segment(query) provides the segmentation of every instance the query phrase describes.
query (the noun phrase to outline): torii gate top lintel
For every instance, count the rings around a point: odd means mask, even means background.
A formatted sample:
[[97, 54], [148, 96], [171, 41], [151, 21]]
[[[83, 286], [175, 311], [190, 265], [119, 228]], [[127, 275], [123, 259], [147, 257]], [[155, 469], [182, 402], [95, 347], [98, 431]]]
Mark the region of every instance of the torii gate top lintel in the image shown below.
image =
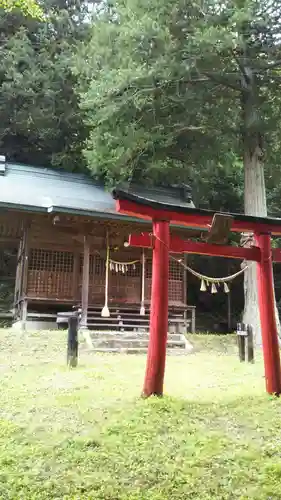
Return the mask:
[[[116, 201], [116, 209], [118, 212], [143, 219], [156, 220], [167, 220], [172, 223], [197, 227], [202, 228], [210, 227], [213, 217], [217, 212], [205, 209], [191, 208], [181, 205], [174, 205], [169, 203], [165, 203], [142, 197], [136, 194], [120, 189], [115, 189], [112, 194]], [[226, 213], [233, 218], [231, 229], [234, 232], [244, 232], [267, 233], [274, 235], [281, 235], [281, 218], [263, 217], [258, 217], [242, 214]]]

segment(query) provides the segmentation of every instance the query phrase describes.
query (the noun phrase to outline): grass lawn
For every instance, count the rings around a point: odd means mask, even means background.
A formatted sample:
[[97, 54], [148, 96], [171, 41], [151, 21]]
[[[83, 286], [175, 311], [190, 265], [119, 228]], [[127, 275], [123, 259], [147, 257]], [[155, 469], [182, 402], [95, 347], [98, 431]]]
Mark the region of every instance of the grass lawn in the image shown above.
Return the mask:
[[81, 348], [78, 368], [69, 372], [65, 366], [66, 342], [64, 333], [58, 332], [22, 336], [1, 329], [0, 371], [1, 375], [0, 451], [0, 499], [17, 499], [171, 500], [198, 499], [281, 499], [281, 401], [267, 396], [264, 391], [263, 365], [259, 355], [255, 365], [241, 365], [238, 360], [233, 338], [196, 337], [196, 353], [187, 357], [168, 357], [165, 389], [166, 397], [143, 400], [139, 397], [144, 376], [145, 360], [144, 356], [94, 355]]

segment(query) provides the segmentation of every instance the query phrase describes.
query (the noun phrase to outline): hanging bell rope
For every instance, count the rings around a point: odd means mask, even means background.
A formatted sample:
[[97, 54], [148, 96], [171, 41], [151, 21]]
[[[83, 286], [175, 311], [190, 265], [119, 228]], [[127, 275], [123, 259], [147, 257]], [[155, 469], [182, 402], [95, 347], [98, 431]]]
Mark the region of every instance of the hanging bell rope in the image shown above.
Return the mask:
[[109, 274], [110, 258], [110, 254], [109, 239], [108, 232], [107, 230], [106, 239], [107, 248], [106, 253], [106, 263], [105, 282], [105, 302], [101, 314], [102, 317], [110, 317], [110, 312], [108, 306], [108, 298], [109, 278]]

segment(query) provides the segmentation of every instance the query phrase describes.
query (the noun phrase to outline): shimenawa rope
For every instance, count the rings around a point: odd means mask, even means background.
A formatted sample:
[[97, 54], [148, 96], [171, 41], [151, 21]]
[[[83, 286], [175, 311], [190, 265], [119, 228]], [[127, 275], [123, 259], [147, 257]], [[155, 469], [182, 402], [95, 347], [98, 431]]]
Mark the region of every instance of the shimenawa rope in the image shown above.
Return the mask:
[[[200, 291], [207, 291], [207, 287], [210, 283], [212, 285], [211, 289], [211, 293], [217, 293], [216, 285], [223, 283], [224, 285], [224, 289], [225, 293], [229, 293], [229, 288], [227, 284], [246, 271], [251, 265], [247, 265], [242, 269], [232, 275], [220, 278], [215, 278], [207, 276], [196, 271], [191, 268], [182, 262], [182, 260], [174, 257], [170, 254], [170, 259], [182, 265], [185, 269], [196, 277], [201, 280], [201, 284]], [[154, 235], [150, 235], [158, 239], [167, 249], [167, 245], [158, 237]]]

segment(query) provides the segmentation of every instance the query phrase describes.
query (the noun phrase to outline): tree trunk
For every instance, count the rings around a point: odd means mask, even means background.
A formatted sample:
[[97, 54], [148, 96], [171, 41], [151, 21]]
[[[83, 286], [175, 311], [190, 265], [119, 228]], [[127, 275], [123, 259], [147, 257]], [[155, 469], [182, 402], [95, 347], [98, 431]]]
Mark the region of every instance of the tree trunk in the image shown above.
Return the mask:
[[[249, 21], [244, 21], [240, 26], [240, 35], [243, 41], [243, 48], [238, 59], [239, 67], [241, 71], [240, 87], [241, 91], [241, 137], [243, 144], [244, 182], [244, 210], [247, 215], [267, 217], [267, 207], [264, 174], [264, 153], [263, 124], [260, 115], [260, 102], [259, 87], [260, 83], [257, 79], [256, 74], [252, 67], [253, 45], [251, 38], [251, 27]], [[243, 323], [252, 324], [255, 343], [258, 347], [262, 345], [260, 317], [258, 303], [257, 278], [257, 264], [248, 262], [249, 268], [245, 271], [244, 280], [244, 304]], [[275, 300], [275, 306], [276, 320], [278, 335], [280, 339], [280, 322]]]
[[[244, 208], [245, 214], [259, 216], [266, 216], [267, 214], [263, 165], [256, 154], [250, 156], [250, 151], [244, 151]], [[261, 345], [261, 331], [258, 304], [257, 283], [257, 274], [256, 263], [247, 263], [250, 267], [245, 271], [244, 280], [244, 305], [243, 322], [247, 324], [251, 324], [253, 327], [256, 345]]]
[[[245, 181], [244, 190], [244, 204], [245, 214], [250, 215], [267, 217], [267, 213], [266, 192], [265, 187], [263, 163], [261, 159], [262, 155], [262, 151], [259, 142], [259, 134], [252, 134], [250, 142], [247, 133], [244, 139], [244, 177]], [[262, 343], [261, 336], [261, 329], [258, 305], [257, 284], [257, 273], [256, 264], [249, 262], [249, 269], [245, 271], [244, 282], [244, 305], [243, 322], [251, 324], [253, 327], [256, 345], [260, 347]], [[277, 327], [279, 338], [280, 336], [280, 324], [279, 317], [275, 301]]]

